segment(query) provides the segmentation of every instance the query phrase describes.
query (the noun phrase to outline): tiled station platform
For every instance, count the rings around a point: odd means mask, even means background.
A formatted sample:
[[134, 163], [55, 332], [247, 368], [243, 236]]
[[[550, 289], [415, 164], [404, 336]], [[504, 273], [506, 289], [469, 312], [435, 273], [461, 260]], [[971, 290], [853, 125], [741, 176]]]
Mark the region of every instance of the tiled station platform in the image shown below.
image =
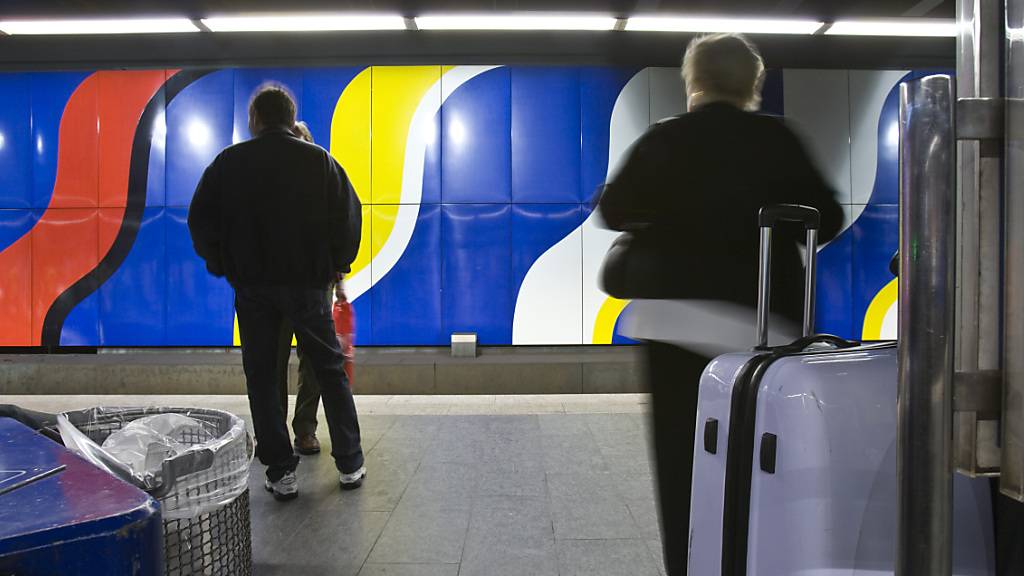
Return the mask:
[[[293, 502], [277, 503], [262, 489], [263, 467], [254, 462], [251, 475], [254, 570], [255, 575], [314, 574], [364, 576], [655, 576], [663, 572], [649, 452], [648, 396], [644, 394], [465, 396], [357, 396], [369, 476], [361, 490], [341, 492], [330, 456], [325, 420], [320, 413], [322, 455], [303, 457], [298, 470], [301, 496]], [[249, 418], [245, 396], [5, 396], [3, 401], [38, 410], [53, 411], [103, 405], [184, 405], [224, 409]]]

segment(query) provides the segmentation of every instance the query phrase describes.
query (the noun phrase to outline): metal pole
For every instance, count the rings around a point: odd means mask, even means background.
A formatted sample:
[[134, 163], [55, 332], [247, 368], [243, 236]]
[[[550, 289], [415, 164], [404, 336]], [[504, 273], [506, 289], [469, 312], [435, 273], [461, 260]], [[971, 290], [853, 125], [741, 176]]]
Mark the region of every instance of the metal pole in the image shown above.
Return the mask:
[[955, 138], [953, 122], [953, 85], [950, 76], [938, 75], [902, 84], [900, 105], [900, 196], [899, 371], [897, 461], [897, 576], [943, 576], [951, 574], [951, 517], [952, 501], [951, 444], [951, 403], [953, 378], [955, 299]]
[[[958, 100], [956, 127], [958, 134], [958, 216], [957, 315], [955, 368], [968, 381], [974, 381], [977, 374], [1001, 369], [1001, 262], [1002, 222], [1001, 218], [1002, 130], [1001, 115], [998, 130], [982, 121], [996, 117], [987, 113], [1003, 109], [1000, 94], [1003, 0], [958, 0], [957, 80], [956, 87]], [[999, 474], [999, 449], [996, 443], [999, 407], [988, 410], [962, 410], [954, 405], [954, 465], [957, 470], [971, 476]]]
[[768, 346], [768, 328], [770, 297], [770, 282], [772, 231], [771, 227], [761, 227], [760, 240], [760, 259], [758, 291], [757, 342], [758, 349]]
[[1006, 7], [1007, 45], [1006, 50], [1006, 94], [1005, 190], [1004, 289], [1003, 329], [1004, 373], [1001, 470], [1000, 487], [1003, 494], [1024, 502], [1024, 97], [1024, 0], [1007, 0]]
[[806, 233], [806, 244], [807, 254], [805, 270], [805, 291], [803, 336], [809, 336], [813, 334], [815, 330], [816, 282], [816, 257], [818, 229], [808, 229]]

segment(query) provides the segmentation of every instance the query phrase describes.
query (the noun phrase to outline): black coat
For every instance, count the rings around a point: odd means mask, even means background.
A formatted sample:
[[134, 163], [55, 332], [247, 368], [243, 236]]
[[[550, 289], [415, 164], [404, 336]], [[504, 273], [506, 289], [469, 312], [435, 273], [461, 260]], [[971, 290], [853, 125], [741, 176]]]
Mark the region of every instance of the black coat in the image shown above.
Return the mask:
[[300, 140], [284, 129], [271, 129], [252, 139], [229, 147], [222, 151], [204, 172], [191, 203], [188, 222], [195, 250], [206, 262], [208, 270], [216, 276], [225, 276], [232, 285], [326, 287], [340, 273], [348, 272], [359, 248], [361, 225], [361, 208], [359, 200], [344, 170], [323, 148]]
[[[813, 206], [821, 212], [820, 242], [828, 241], [839, 232], [844, 217], [834, 194], [810, 160], [799, 140], [778, 118], [746, 112], [726, 103], [712, 103], [654, 125], [632, 146], [621, 168], [604, 188], [599, 204], [601, 214], [610, 229], [634, 232], [634, 240], [626, 257], [642, 261], [643, 279], [636, 279], [645, 297], [716, 299], [752, 305], [756, 303], [759, 235], [757, 216], [760, 207], [784, 202]], [[799, 226], [784, 226], [773, 244], [772, 309], [795, 320], [802, 315], [803, 268], [797, 245], [805, 235]]]

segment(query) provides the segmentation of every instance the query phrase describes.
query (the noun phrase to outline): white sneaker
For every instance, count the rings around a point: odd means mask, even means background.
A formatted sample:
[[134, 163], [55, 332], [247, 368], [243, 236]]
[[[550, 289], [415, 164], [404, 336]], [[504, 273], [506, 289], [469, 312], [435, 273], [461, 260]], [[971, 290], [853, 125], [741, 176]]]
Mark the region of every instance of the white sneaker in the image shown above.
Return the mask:
[[340, 485], [343, 490], [350, 490], [358, 488], [361, 486], [366, 476], [366, 467], [364, 465], [354, 472], [350, 473], [340, 473]]
[[277, 482], [272, 482], [268, 479], [265, 480], [265, 487], [267, 491], [271, 492], [275, 499], [281, 501], [286, 501], [298, 497], [297, 480], [295, 472], [290, 472], [283, 475]]

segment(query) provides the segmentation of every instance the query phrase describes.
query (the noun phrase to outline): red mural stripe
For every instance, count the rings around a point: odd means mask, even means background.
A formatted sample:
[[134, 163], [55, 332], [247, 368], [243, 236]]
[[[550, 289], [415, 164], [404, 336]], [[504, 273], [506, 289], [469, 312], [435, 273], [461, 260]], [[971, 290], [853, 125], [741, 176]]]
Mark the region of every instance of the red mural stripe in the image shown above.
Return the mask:
[[[92, 74], [81, 83], [67, 103], [60, 123], [57, 174], [51, 203], [32, 231], [0, 254], [0, 269], [8, 269], [7, 264], [25, 269], [23, 259], [28, 244], [31, 255], [31, 308], [28, 323], [31, 335], [30, 341], [23, 341], [26, 325], [23, 309], [25, 297], [17, 294], [25, 289], [23, 278], [6, 275], [0, 281], [0, 343], [7, 345], [40, 345], [43, 322], [50, 307], [63, 292], [95, 268], [110, 249], [116, 235], [108, 232], [114, 221], [100, 227], [98, 205], [112, 208], [102, 212], [105, 220], [113, 217], [118, 227], [122, 224], [127, 198], [131, 150], [136, 128], [145, 107], [165, 81], [169, 72], [162, 70], [147, 71], [111, 71]], [[13, 297], [5, 297], [9, 290]]]
[[0, 268], [3, 272], [0, 276], [0, 346], [26, 346], [32, 341], [31, 314], [32, 245], [30, 235], [26, 234], [0, 254]]

